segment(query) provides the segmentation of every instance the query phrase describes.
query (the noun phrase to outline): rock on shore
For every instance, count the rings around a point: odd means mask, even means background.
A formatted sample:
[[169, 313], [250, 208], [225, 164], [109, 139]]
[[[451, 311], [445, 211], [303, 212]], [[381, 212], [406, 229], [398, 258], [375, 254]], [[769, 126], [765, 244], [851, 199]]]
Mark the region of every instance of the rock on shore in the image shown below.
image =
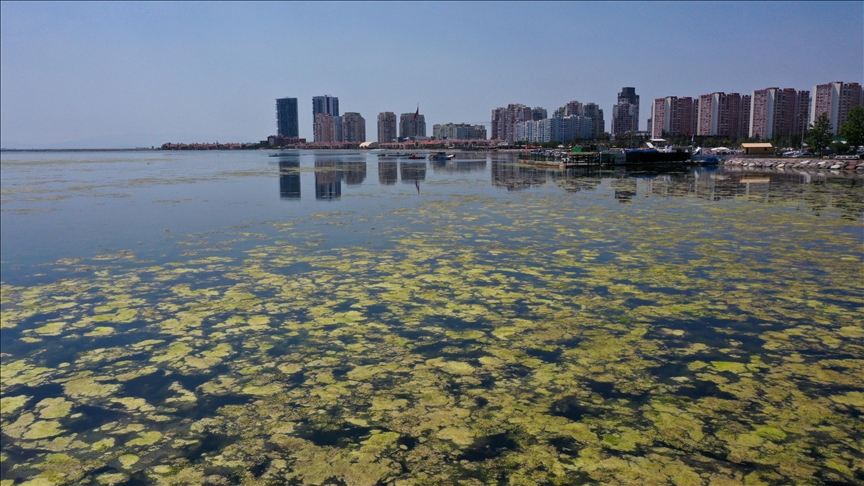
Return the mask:
[[835, 160], [831, 159], [825, 160], [798, 159], [780, 158], [730, 158], [724, 160], [722, 164], [728, 166], [752, 167], [756, 168], [795, 169], [820, 169], [851, 170], [864, 171], [864, 160]]

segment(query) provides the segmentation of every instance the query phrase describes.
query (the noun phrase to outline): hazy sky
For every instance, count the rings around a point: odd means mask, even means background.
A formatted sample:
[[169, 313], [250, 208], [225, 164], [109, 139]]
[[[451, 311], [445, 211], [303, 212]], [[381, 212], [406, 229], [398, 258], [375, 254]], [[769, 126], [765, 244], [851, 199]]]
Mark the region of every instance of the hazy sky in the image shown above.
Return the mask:
[[864, 82], [864, 2], [668, 3], [407, 2], [215, 3], [70, 3], [0, 2], [0, 144], [5, 147], [70, 146], [148, 146], [170, 141], [256, 141], [276, 132], [275, 103], [276, 97], [298, 97], [300, 106], [300, 137], [312, 138], [311, 96], [329, 94], [339, 97], [341, 112], [356, 111], [366, 118], [368, 140], [377, 138], [376, 117], [380, 111], [413, 112], [418, 102], [431, 136], [432, 124], [449, 122], [488, 123], [493, 108], [517, 102], [552, 110], [571, 100], [598, 103], [605, 111], [607, 131], [611, 125], [611, 110], [621, 86], [634, 86], [641, 97], [640, 129], [645, 129], [652, 99], [664, 96], [694, 96], [715, 91], [746, 92], [773, 86], [803, 89], [831, 81]]

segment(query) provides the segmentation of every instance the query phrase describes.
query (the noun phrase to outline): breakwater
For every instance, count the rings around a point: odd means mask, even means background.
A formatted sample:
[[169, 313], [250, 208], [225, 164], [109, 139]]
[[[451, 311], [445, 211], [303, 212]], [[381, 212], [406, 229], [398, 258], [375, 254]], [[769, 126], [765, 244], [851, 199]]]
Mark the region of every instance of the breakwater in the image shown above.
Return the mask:
[[864, 160], [857, 159], [849, 160], [827, 159], [801, 159], [779, 158], [731, 158], [721, 161], [724, 166], [784, 169], [823, 169], [864, 171]]

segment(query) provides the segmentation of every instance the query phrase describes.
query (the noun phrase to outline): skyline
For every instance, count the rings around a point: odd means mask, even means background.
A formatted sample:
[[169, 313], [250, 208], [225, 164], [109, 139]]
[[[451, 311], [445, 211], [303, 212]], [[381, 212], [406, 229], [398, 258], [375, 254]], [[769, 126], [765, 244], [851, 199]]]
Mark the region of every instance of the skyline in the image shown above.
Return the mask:
[[[747, 93], [769, 87], [805, 89], [831, 81], [864, 82], [864, 33], [860, 27], [864, 6], [861, 2], [803, 3], [418, 3], [156, 4], [138, 3], [38, 4], [2, 2], [0, 6], [0, 142], [4, 148], [76, 148], [75, 143], [115, 146], [150, 146], [166, 142], [257, 141], [276, 133], [275, 98], [298, 98], [300, 137], [312, 140], [312, 97], [327, 94], [340, 98], [341, 112], [358, 112], [369, 122], [382, 112], [413, 113], [418, 102], [428, 124], [461, 123], [489, 125], [492, 110], [515, 102], [552, 111], [572, 100], [597, 103], [606, 113], [606, 132], [611, 130], [611, 113], [621, 87], [633, 86], [640, 97], [639, 129], [645, 130], [652, 99], [668, 96], [696, 96], [717, 91]], [[564, 26], [556, 25], [556, 19], [573, 19]]]

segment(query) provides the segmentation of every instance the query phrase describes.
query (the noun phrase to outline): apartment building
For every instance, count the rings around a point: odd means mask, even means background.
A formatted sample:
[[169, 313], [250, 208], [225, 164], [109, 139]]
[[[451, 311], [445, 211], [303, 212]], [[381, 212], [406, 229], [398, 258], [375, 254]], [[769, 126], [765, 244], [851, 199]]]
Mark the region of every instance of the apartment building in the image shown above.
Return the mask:
[[698, 125], [699, 99], [688, 97], [667, 96], [669, 97], [655, 99], [652, 108], [652, 128], [651, 132], [652, 138], [661, 138], [665, 136], [690, 136], [695, 135]]
[[823, 113], [827, 113], [834, 134], [839, 133], [839, 127], [847, 121], [849, 111], [856, 106], [864, 106], [864, 90], [859, 83], [846, 83], [837, 81], [814, 86], [812, 99], [809, 110], [808, 120], [811, 124]]
[[806, 119], [807, 107], [809, 103], [809, 91], [803, 90], [799, 91], [792, 88], [781, 89], [776, 87], [753, 91], [750, 114], [749, 137], [768, 139], [780, 137], [790, 137], [797, 134], [801, 134]]
[[346, 112], [342, 117], [342, 141], [344, 142], [361, 143], [366, 141], [366, 133], [365, 120], [359, 113], [353, 112]]
[[380, 112], [377, 118], [378, 140], [379, 143], [390, 143], [396, 141], [398, 136], [397, 127], [397, 119], [395, 113], [391, 112]]

